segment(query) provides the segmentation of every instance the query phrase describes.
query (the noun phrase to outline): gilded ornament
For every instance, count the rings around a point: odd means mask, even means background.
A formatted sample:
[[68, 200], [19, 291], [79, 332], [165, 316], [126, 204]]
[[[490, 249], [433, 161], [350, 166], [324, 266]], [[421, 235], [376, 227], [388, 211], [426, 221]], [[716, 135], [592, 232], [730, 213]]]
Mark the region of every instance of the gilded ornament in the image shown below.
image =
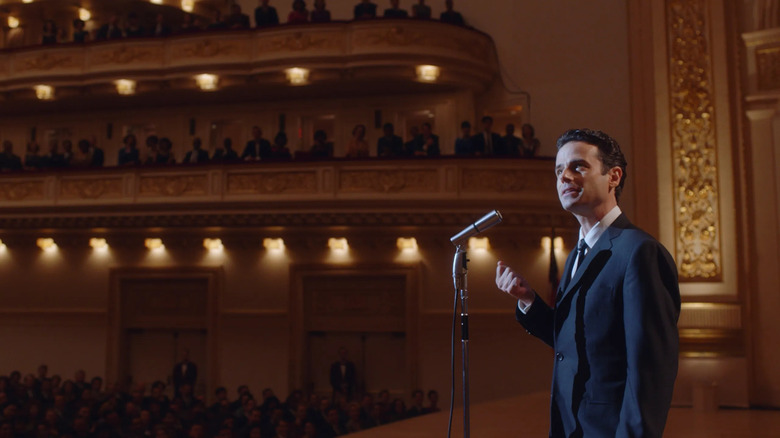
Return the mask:
[[84, 179], [62, 180], [60, 187], [60, 196], [64, 199], [69, 199], [76, 198], [81, 199], [116, 198], [121, 197], [122, 193], [122, 180], [119, 178], [111, 179]]
[[67, 56], [62, 55], [58, 56], [45, 53], [40, 55], [24, 59], [22, 67], [17, 70], [24, 71], [43, 70], [48, 71], [57, 68], [66, 68], [73, 67], [75, 64], [74, 57], [69, 55]]
[[201, 195], [207, 193], [207, 176], [170, 176], [148, 177], [141, 177], [139, 189], [139, 196], [155, 196], [178, 197], [186, 195]]
[[96, 52], [95, 57], [94, 65], [119, 64], [127, 64], [137, 62], [160, 61], [162, 58], [162, 49], [159, 47], [130, 47], [124, 45], [115, 49]]
[[315, 193], [317, 188], [316, 173], [312, 172], [283, 172], [251, 173], [229, 174], [227, 180], [227, 194], [273, 194], [296, 193]]
[[287, 51], [299, 52], [314, 49], [321, 49], [334, 48], [340, 45], [340, 38], [317, 36], [313, 36], [309, 33], [297, 32], [292, 35], [271, 37], [263, 39], [258, 42], [258, 48], [260, 53]]
[[780, 89], [780, 47], [773, 47], [769, 48], [759, 49], [755, 52], [758, 77], [758, 89], [761, 91]]
[[551, 173], [538, 171], [534, 171], [511, 169], [464, 169], [461, 181], [461, 190], [470, 192], [493, 193], [520, 192], [530, 190], [550, 190]]
[[9, 201], [17, 201], [37, 199], [43, 199], [44, 190], [43, 181], [24, 181], [20, 182], [8, 182], [0, 183], [0, 198]]
[[339, 175], [339, 189], [346, 192], [375, 192], [386, 193], [409, 192], [439, 192], [438, 172], [433, 169], [429, 170], [379, 170], [357, 171], [342, 171]]

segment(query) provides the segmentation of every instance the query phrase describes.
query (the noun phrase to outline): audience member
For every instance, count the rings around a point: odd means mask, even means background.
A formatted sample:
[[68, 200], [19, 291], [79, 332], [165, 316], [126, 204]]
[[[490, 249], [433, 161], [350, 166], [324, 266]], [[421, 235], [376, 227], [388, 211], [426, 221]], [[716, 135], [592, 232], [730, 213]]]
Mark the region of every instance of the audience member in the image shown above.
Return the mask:
[[354, 8], [354, 19], [369, 19], [376, 18], [376, 10], [377, 6], [369, 0], [361, 0]]
[[159, 138], [155, 135], [148, 135], [145, 142], [146, 144], [145, 158], [143, 159], [143, 163], [148, 165], [156, 163], [156, 157], [158, 152], [159, 142]]
[[431, 19], [431, 10], [430, 6], [426, 5], [424, 0], [418, 0], [417, 4], [413, 5], [412, 10], [413, 14], [413, 18], [418, 19]]
[[355, 364], [348, 359], [348, 350], [343, 346], [338, 349], [339, 359], [331, 365], [330, 372], [330, 381], [332, 388], [332, 395], [334, 400], [339, 396], [343, 396], [350, 400], [355, 390], [356, 380], [356, 371]]
[[352, 131], [352, 138], [349, 142], [345, 156], [348, 158], [364, 158], [369, 156], [369, 144], [365, 141], [366, 127], [362, 124], [357, 124]]
[[399, 398], [395, 398], [390, 404], [390, 408], [387, 412], [386, 417], [388, 422], [394, 422], [406, 419], [406, 406], [403, 400]]
[[409, 130], [409, 141], [405, 142], [404, 145], [403, 155], [413, 156], [416, 148], [417, 150], [417, 144], [419, 140], [420, 130], [418, 126], [414, 125]]
[[287, 22], [290, 24], [297, 24], [304, 23], [308, 22], [308, 12], [304, 0], [294, 0], [292, 6], [292, 11], [289, 13]]
[[0, 154], [0, 170], [5, 172], [10, 171], [17, 171], [22, 170], [22, 165], [21, 158], [17, 155], [13, 153], [13, 143], [8, 140], [4, 140], [2, 147], [2, 154]]
[[455, 142], [454, 149], [455, 155], [471, 155], [474, 153], [472, 144], [471, 125], [469, 121], [463, 121], [460, 126], [461, 130], [461, 137], [457, 138]]
[[391, 0], [391, 7], [385, 10], [383, 16], [386, 18], [408, 18], [408, 13], [405, 9], [400, 9], [399, 5], [400, 1], [398, 0]]
[[162, 13], [158, 13], [155, 18], [155, 23], [153, 28], [151, 32], [151, 36], [156, 37], [163, 37], [167, 36], [171, 34], [171, 30], [170, 26], [166, 22], [165, 17]]
[[446, 10], [440, 14], [440, 20], [441, 22], [464, 26], [465, 22], [461, 14], [453, 10], [453, 0], [445, 0], [445, 6]]
[[432, 133], [432, 127], [430, 123], [426, 122], [422, 124], [421, 132], [416, 139], [412, 153], [413, 156], [439, 156], [440, 154], [439, 137]]
[[118, 166], [131, 165], [136, 165], [140, 164], [139, 152], [136, 146], [136, 136], [133, 134], [127, 134], [123, 139], [123, 148], [119, 150], [118, 159]]
[[85, 22], [80, 19], [75, 19], [73, 22], [73, 36], [72, 41], [75, 43], [81, 43], [88, 42], [90, 38], [89, 32], [85, 30]]
[[108, 23], [105, 24], [99, 28], [96, 34], [96, 40], [114, 39], [123, 38], [123, 34], [120, 25], [120, 15], [113, 15]]
[[495, 154], [495, 148], [501, 148], [502, 140], [499, 134], [492, 132], [493, 120], [491, 116], [485, 116], [481, 119], [482, 127], [482, 131], [472, 137], [472, 141], [471, 141], [474, 154], [478, 155], [491, 156]]
[[73, 146], [72, 141], [68, 139], [62, 140], [62, 153], [63, 163], [64, 167], [69, 167], [74, 159]]
[[418, 416], [425, 414], [424, 401], [424, 392], [419, 389], [412, 391], [412, 405], [406, 412], [406, 418], [410, 418]]
[[237, 3], [233, 3], [230, 8], [230, 14], [226, 20], [227, 27], [231, 29], [246, 29], [250, 28], [250, 21], [248, 15], [242, 13], [241, 6]]
[[260, 0], [260, 4], [255, 10], [255, 26], [259, 28], [265, 27], [274, 26], [279, 24], [279, 20], [277, 12], [275, 8], [269, 5], [269, 0]]
[[241, 160], [247, 161], [256, 160], [260, 160], [262, 156], [266, 156], [269, 154], [270, 144], [268, 140], [264, 139], [262, 129], [258, 126], [254, 126], [252, 130], [253, 139], [247, 142], [246, 146], [241, 156]]
[[227, 28], [227, 24], [224, 20], [222, 15], [222, 11], [218, 8], [214, 10], [214, 20], [205, 27], [209, 30], [221, 30]]
[[51, 139], [49, 142], [49, 150], [45, 155], [41, 157], [41, 163], [40, 167], [53, 168], [57, 169], [65, 167], [65, 159], [59, 151], [60, 147], [59, 142], [55, 139]]
[[232, 147], [232, 138], [224, 138], [222, 147], [217, 147], [214, 152], [211, 162], [231, 162], [240, 161], [237, 153]]
[[312, 158], [329, 158], [333, 156], [333, 143], [327, 141], [327, 133], [323, 130], [317, 130], [314, 134], [314, 142], [309, 152], [309, 156]]
[[267, 159], [285, 160], [293, 158], [287, 146], [288, 140], [286, 133], [282, 131], [277, 133], [271, 146], [268, 150], [267, 155], [260, 158]]
[[127, 14], [126, 25], [124, 32], [126, 37], [130, 38], [139, 37], [143, 37], [147, 35], [143, 27], [141, 26], [140, 21], [138, 15], [134, 12]]
[[521, 141], [520, 139], [514, 135], [515, 129], [515, 125], [510, 123], [506, 125], [505, 131], [505, 135], [502, 139], [502, 143], [501, 148], [496, 148], [495, 153], [497, 155], [510, 155], [515, 156], [519, 154]]
[[195, 18], [193, 14], [185, 13], [182, 19], [182, 22], [177, 32], [177, 33], [182, 34], [196, 33], [202, 30], [196, 22]]
[[192, 142], [192, 149], [186, 153], [184, 159], [181, 163], [207, 163], [209, 160], [209, 156], [208, 152], [202, 149], [202, 142], [199, 137], [195, 137]]
[[386, 123], [383, 127], [384, 136], [379, 139], [377, 143], [377, 157], [396, 157], [404, 155], [404, 147], [403, 140], [398, 136], [394, 134], [394, 127], [392, 123]]
[[176, 162], [175, 156], [172, 151], [172, 142], [168, 137], [163, 137], [159, 139], [158, 150], [156, 155], [154, 164], [175, 164]]
[[326, 5], [325, 0], [314, 0], [314, 9], [311, 13], [310, 20], [314, 23], [331, 22], [331, 16], [330, 11], [326, 9]]
[[429, 390], [427, 395], [429, 402], [429, 406], [425, 409], [424, 413], [435, 413], [441, 411], [438, 405], [439, 397], [439, 393], [435, 390]]
[[48, 19], [44, 21], [42, 32], [42, 45], [48, 45], [57, 43], [57, 36], [58, 30], [56, 25], [53, 20]]
[[531, 124], [526, 123], [521, 127], [522, 136], [521, 141], [522, 155], [527, 158], [534, 157], [538, 151], [540, 144], [539, 140], [535, 136], [535, 130]]
[[[104, 151], [96, 145], [96, 140], [94, 136], [91, 142], [84, 139], [79, 141], [79, 149], [84, 155], [89, 157], [87, 162], [89, 167], [102, 167], [104, 164]], [[60, 384], [55, 380], [60, 378], [56, 375], [52, 377], [52, 384], [57, 386]]]

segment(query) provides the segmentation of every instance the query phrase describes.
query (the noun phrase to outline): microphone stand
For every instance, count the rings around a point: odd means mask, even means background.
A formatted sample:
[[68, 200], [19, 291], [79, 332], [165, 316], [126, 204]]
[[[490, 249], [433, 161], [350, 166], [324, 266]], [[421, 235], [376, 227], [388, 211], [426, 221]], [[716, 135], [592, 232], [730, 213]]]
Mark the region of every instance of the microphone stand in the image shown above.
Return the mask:
[[459, 294], [461, 303], [461, 331], [462, 353], [463, 396], [463, 405], [464, 427], [463, 438], [470, 438], [469, 385], [469, 359], [468, 346], [469, 342], [468, 323], [468, 312], [467, 301], [468, 297], [467, 282], [467, 253], [464, 247], [465, 243], [456, 247], [453, 263], [453, 278], [456, 291]]

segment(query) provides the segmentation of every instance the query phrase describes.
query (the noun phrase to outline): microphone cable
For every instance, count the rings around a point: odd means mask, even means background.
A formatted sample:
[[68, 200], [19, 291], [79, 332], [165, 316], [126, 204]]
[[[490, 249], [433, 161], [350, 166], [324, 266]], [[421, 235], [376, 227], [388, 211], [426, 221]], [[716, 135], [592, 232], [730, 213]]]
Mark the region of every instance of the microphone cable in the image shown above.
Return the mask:
[[457, 324], [458, 293], [458, 291], [456, 287], [455, 290], [453, 305], [453, 314], [451, 336], [451, 347], [450, 368], [451, 374], [449, 415], [447, 437], [451, 438], [454, 407], [455, 383], [455, 351]]

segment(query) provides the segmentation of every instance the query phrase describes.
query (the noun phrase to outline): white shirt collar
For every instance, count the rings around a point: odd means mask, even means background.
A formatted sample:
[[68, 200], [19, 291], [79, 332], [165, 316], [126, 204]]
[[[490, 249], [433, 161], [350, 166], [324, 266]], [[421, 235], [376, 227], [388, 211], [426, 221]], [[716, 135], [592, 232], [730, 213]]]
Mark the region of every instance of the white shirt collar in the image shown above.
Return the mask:
[[601, 236], [612, 223], [620, 216], [622, 212], [617, 204], [613, 209], [608, 212], [587, 234], [583, 236], [583, 231], [580, 227], [579, 238], [584, 239], [589, 248], [593, 248]]

